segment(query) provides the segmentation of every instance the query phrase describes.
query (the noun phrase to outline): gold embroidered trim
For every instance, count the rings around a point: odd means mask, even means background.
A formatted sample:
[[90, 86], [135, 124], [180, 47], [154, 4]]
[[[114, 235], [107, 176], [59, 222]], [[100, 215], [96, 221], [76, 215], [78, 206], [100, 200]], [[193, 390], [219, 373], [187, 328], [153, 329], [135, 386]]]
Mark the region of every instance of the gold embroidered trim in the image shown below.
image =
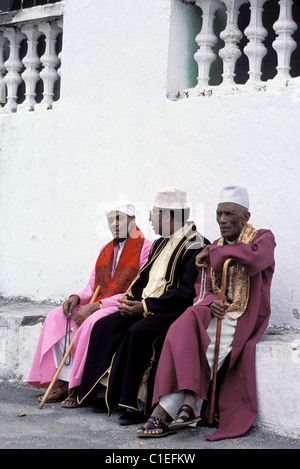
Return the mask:
[[[230, 270], [229, 277], [227, 297], [232, 301], [230, 305], [227, 309], [226, 317], [233, 320], [238, 319], [246, 310], [248, 303], [250, 292], [250, 277], [247, 273], [244, 267], [239, 264], [233, 266]], [[250, 224], [246, 224], [240, 234], [238, 241], [242, 242], [246, 244], [251, 244], [258, 231]], [[221, 273], [215, 273], [211, 268], [211, 281], [214, 294], [219, 295], [220, 293], [220, 289], [219, 285], [221, 280]], [[220, 238], [217, 244], [221, 246], [224, 244], [224, 238]]]
[[[155, 345], [159, 337], [157, 337], [152, 344], [152, 347], [153, 353], [148, 366], [145, 371], [142, 378], [142, 381], [139, 387], [137, 395], [137, 402], [140, 409], [139, 402], [139, 398], [145, 405], [144, 404], [144, 409], [145, 409], [148, 396], [148, 391], [147, 384], [148, 378], [152, 368], [155, 361], [156, 356], [155, 349]], [[144, 396], [142, 389], [144, 386]]]
[[[165, 289], [166, 290], [168, 290], [168, 287], [173, 284], [175, 271], [176, 266], [178, 258], [180, 255], [182, 251], [194, 236], [198, 233], [202, 240], [202, 245], [204, 237], [197, 232], [192, 232], [186, 239], [182, 244], [176, 255], [172, 266], [171, 271], [170, 277], [168, 283], [166, 280]], [[181, 238], [175, 247], [170, 255], [165, 272], [164, 277], [166, 276], [169, 261], [171, 257], [178, 245], [182, 240], [182, 238]], [[185, 236], [192, 227], [193, 226], [195, 226], [193, 222], [192, 223], [189, 227], [189, 228], [183, 236]], [[197, 244], [198, 242], [194, 243], [192, 244]]]
[[[79, 396], [77, 396], [77, 403], [80, 405], [94, 389], [103, 377], [107, 374], [108, 374], [108, 378], [107, 387], [108, 387], [109, 378], [110, 374], [110, 369], [111, 371], [112, 364], [115, 354], [114, 354], [110, 365], [108, 369], [102, 374], [92, 387], [81, 400], [79, 400]], [[107, 405], [107, 401], [105, 397], [105, 399]]]
[[[109, 372], [108, 379], [106, 388], [105, 399], [106, 404], [108, 411], [108, 416], [112, 415], [111, 414], [111, 412], [108, 402], [107, 397], [109, 386], [110, 374]], [[115, 352], [112, 358], [109, 370], [113, 369], [112, 368], [113, 362], [116, 354]]]
[[[132, 282], [124, 296], [128, 295], [132, 296], [132, 287], [135, 283], [140, 277], [143, 271], [148, 267], [148, 263], [146, 263], [144, 267], [140, 270], [137, 276]], [[152, 258], [150, 262], [151, 263], [151, 265], [161, 252], [167, 243], [168, 239], [167, 237], [161, 244], [158, 248], [157, 251]], [[151, 249], [152, 251], [152, 248]]]
[[142, 299], [141, 304], [142, 302], [143, 310], [144, 310], [143, 315], [144, 318], [148, 316], [149, 315], [153, 315], [155, 314], [149, 311], [148, 310], [145, 300], [146, 299]]
[[[184, 242], [176, 256], [173, 265], [171, 269], [171, 274], [170, 278], [168, 282], [165, 280], [163, 285], [158, 288], [162, 290], [162, 293], [167, 290], [169, 285], [173, 283], [176, 262], [182, 250], [190, 240], [192, 238], [198, 234], [201, 240], [202, 241], [196, 241], [193, 246], [200, 242], [204, 247], [204, 238], [199, 232], [195, 231], [190, 234]], [[173, 248], [167, 260], [164, 275], [163, 277], [165, 278], [169, 266], [169, 262], [174, 252], [177, 248], [179, 243], [181, 243], [184, 236], [186, 236], [189, 231], [196, 225], [192, 221], [186, 230], [178, 240], [178, 241]], [[150, 262], [153, 263], [162, 251], [168, 242], [169, 238], [165, 238], [165, 240], [161, 244], [155, 253]], [[140, 271], [136, 278], [133, 281], [129, 287], [125, 295], [129, 295], [132, 296], [132, 288], [135, 282], [137, 281], [148, 264], [146, 264]], [[152, 246], [151, 252], [153, 248]], [[152, 294], [156, 292], [152, 292]]]
[[[156, 341], [160, 338], [158, 337], [157, 337], [152, 344], [152, 347], [153, 353], [148, 366], [145, 371], [140, 385], [138, 390], [136, 400], [137, 398], [137, 406], [135, 407], [119, 403], [118, 406], [121, 407], [128, 408], [134, 410], [140, 411], [142, 410], [140, 407], [139, 401], [139, 397], [141, 393], [141, 389], [144, 384], [145, 388], [145, 394], [144, 392], [145, 399], [144, 403], [148, 402], [147, 401], [147, 394], [148, 396], [147, 389], [147, 381], [154, 362], [155, 362], [155, 347]], [[144, 409], [145, 411], [145, 406]]]

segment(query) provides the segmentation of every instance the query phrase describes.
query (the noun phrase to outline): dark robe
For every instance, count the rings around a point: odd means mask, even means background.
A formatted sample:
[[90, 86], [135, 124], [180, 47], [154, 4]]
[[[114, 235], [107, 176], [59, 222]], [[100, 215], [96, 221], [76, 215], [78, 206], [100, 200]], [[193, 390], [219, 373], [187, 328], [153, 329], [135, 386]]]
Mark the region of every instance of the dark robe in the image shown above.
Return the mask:
[[[235, 333], [227, 371], [220, 387], [215, 417], [218, 428], [214, 433], [205, 435], [207, 439], [212, 441], [227, 438], [240, 436], [246, 433], [254, 422], [257, 416], [256, 382], [255, 371], [255, 354], [256, 344], [267, 326], [270, 314], [270, 289], [275, 263], [274, 258], [275, 240], [271, 230], [259, 230], [251, 244], [239, 243], [232, 245], [219, 246], [215, 240], [209, 252], [211, 268], [216, 272], [221, 272], [226, 258], [233, 257], [243, 266], [250, 277], [250, 295], [246, 311], [237, 321]], [[212, 293], [210, 275], [207, 279], [208, 287], [203, 300], [196, 305], [189, 307], [171, 326], [166, 336], [157, 370], [153, 398], [153, 405], [158, 404], [160, 396], [188, 389], [198, 394], [207, 404], [209, 400], [210, 378], [210, 370], [206, 357], [206, 352], [210, 339], [206, 331], [212, 317], [209, 305], [218, 297]], [[202, 412], [203, 424], [208, 413]]]
[[[78, 398], [79, 404], [90, 394], [102, 377], [110, 369], [109, 380], [106, 393], [106, 401], [109, 413], [121, 406], [139, 410], [138, 395], [146, 369], [148, 369], [145, 414], [150, 411], [156, 367], [165, 335], [169, 327], [187, 307], [191, 305], [195, 294], [194, 284], [198, 273], [195, 266], [195, 257], [209, 241], [200, 236], [192, 222], [188, 229], [175, 246], [168, 260], [165, 271], [165, 284], [163, 293], [158, 297], [149, 297], [144, 300], [148, 310], [151, 314], [145, 317], [142, 315], [126, 318], [117, 312], [96, 322], [91, 333], [90, 342]], [[141, 301], [143, 290], [147, 285], [152, 265], [169, 240], [169, 238], [160, 238], [154, 242], [149, 255], [149, 260], [134, 281], [128, 291], [130, 298]]]

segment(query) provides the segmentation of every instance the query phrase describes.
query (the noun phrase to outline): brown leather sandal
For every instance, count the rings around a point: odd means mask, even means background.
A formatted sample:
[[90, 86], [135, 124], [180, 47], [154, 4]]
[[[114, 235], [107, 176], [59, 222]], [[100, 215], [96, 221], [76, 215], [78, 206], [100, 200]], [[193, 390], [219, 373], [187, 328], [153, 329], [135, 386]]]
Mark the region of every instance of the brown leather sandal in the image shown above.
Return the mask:
[[[64, 390], [60, 387], [56, 389], [55, 389], [49, 393], [49, 394], [45, 402], [46, 403], [51, 403], [60, 402], [64, 400], [68, 395], [68, 390]], [[41, 402], [44, 396], [45, 395], [42, 395], [38, 397], [38, 400]]]
[[[169, 428], [174, 430], [176, 429], [183, 428], [193, 423], [197, 422], [201, 420], [201, 416], [197, 417], [196, 417], [194, 412], [192, 408], [189, 404], [183, 404], [178, 411], [176, 418], [170, 423]], [[184, 415], [180, 416], [179, 413], [184, 412], [188, 414], [188, 416]], [[181, 422], [177, 422], [178, 419], [184, 420]]]
[[137, 432], [137, 436], [143, 438], [152, 438], [163, 437], [172, 434], [177, 433], [173, 430], [169, 430], [169, 426], [164, 423], [163, 420], [157, 417], [153, 416], [151, 416], [148, 420], [145, 425], [141, 426], [138, 430], [142, 430], [144, 432], [148, 430], [157, 429], [157, 428], [162, 429], [162, 432], [158, 433], [141, 433]]

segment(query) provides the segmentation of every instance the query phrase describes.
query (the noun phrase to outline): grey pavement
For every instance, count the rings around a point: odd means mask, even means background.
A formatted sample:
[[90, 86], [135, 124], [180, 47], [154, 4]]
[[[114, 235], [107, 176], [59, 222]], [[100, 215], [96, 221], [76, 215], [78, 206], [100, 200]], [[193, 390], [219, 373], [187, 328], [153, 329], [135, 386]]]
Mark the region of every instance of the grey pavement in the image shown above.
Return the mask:
[[[40, 410], [37, 398], [41, 391], [26, 384], [1, 383], [0, 385], [0, 449], [74, 449], [129, 450], [136, 454], [135, 450], [144, 449], [149, 450], [154, 456], [163, 450], [175, 453], [186, 450], [192, 454], [192, 450], [209, 449], [300, 449], [300, 440], [279, 435], [253, 427], [244, 437], [213, 442], [206, 441], [203, 436], [206, 433], [212, 433], [214, 429], [199, 427], [180, 430], [176, 434], [162, 438], [141, 439], [136, 436], [137, 425], [125, 427], [118, 424], [119, 413], [114, 413], [110, 418], [105, 414], [94, 414], [91, 407], [82, 407], [75, 409], [66, 409], [61, 407], [60, 403], [46, 404]], [[155, 459], [150, 462], [162, 462]], [[119, 453], [113, 451], [114, 455]]]

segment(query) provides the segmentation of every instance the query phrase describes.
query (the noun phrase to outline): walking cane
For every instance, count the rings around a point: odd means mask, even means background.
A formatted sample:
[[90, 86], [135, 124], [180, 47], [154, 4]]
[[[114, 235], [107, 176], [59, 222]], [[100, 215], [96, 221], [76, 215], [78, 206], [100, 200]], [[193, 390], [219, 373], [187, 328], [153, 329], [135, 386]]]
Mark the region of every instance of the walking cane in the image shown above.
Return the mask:
[[[46, 400], [54, 385], [65, 362], [69, 355], [74, 344], [74, 343], [78, 330], [77, 331], [74, 336], [68, 347], [66, 352], [58, 368], [45, 394], [44, 395], [42, 400], [39, 406], [41, 408], [43, 407]], [[97, 286], [97, 287], [92, 298], [90, 302], [90, 304], [94, 303], [94, 302], [97, 297], [101, 286]]]
[[[215, 406], [216, 386], [218, 366], [219, 354], [221, 334], [222, 319], [217, 318], [217, 325], [216, 334], [214, 356], [213, 371], [212, 388], [211, 395], [210, 408], [208, 421], [209, 425], [213, 423], [213, 419]], [[220, 300], [222, 302], [224, 302], [225, 296], [226, 287], [227, 279], [227, 274], [229, 265], [237, 261], [232, 258], [228, 258], [225, 262], [223, 266], [221, 285]]]

